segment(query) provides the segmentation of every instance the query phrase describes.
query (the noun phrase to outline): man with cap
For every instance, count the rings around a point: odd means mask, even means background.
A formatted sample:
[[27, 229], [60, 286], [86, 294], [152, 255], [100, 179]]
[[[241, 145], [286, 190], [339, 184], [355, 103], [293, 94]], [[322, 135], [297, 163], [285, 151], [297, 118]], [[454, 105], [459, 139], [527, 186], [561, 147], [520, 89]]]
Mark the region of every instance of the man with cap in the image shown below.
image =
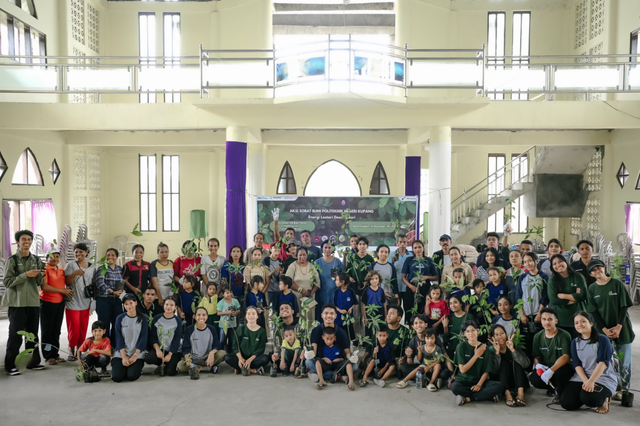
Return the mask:
[[23, 341], [23, 336], [17, 333], [22, 330], [34, 335], [34, 341], [27, 341], [25, 345], [26, 349], [34, 349], [31, 359], [27, 366], [28, 369], [41, 370], [45, 368], [41, 363], [40, 353], [36, 346], [38, 342], [38, 332], [40, 304], [39, 289], [44, 281], [45, 267], [39, 258], [29, 252], [33, 239], [33, 233], [28, 230], [21, 230], [15, 233], [15, 240], [18, 248], [17, 252], [5, 261], [5, 273], [4, 284], [6, 291], [2, 302], [4, 306], [8, 307], [9, 331], [5, 359], [5, 369], [9, 375], [14, 376], [21, 374], [15, 363], [16, 358], [19, 354]]
[[452, 241], [451, 237], [447, 234], [443, 234], [439, 239], [439, 245], [441, 246], [441, 250], [434, 252], [432, 258], [437, 268], [438, 276], [438, 282], [442, 281], [441, 280], [441, 274], [444, 267], [452, 263], [449, 256], [449, 250], [452, 246]]
[[65, 309], [64, 296], [72, 296], [72, 290], [65, 287], [65, 278], [64, 269], [59, 266], [60, 258], [60, 252], [58, 248], [52, 247], [47, 254], [47, 263], [45, 266], [45, 272], [44, 281], [39, 292], [40, 300], [40, 318], [42, 338], [42, 352], [46, 362], [49, 365], [55, 365], [66, 361], [62, 357], [60, 359], [58, 350], [61, 328]]

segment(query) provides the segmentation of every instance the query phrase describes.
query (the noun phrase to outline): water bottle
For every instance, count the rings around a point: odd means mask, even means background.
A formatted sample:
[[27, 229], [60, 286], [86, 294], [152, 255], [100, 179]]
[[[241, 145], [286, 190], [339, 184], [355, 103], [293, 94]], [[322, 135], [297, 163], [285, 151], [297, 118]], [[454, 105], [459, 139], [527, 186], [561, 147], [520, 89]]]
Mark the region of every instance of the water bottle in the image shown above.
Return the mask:
[[416, 382], [416, 389], [422, 389], [423, 385], [423, 376], [421, 370], [419, 369], [416, 374], [415, 378]]

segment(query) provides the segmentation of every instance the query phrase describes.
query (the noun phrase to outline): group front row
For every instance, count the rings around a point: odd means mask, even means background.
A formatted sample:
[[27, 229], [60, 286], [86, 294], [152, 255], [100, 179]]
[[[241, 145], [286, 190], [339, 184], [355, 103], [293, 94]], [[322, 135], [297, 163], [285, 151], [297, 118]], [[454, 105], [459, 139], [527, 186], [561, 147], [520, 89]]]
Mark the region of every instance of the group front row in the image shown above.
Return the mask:
[[[565, 410], [576, 410], [584, 405], [597, 408], [596, 413], [608, 414], [610, 398], [616, 391], [618, 379], [614, 370], [613, 347], [608, 338], [598, 332], [591, 314], [580, 310], [574, 316], [574, 325], [579, 336], [572, 340], [568, 332], [557, 327], [558, 318], [553, 308], [544, 308], [541, 313], [542, 330], [533, 337], [533, 362], [500, 324], [492, 325], [487, 344], [481, 342], [476, 320], [466, 320], [458, 326], [462, 334], [446, 333], [438, 335], [434, 328], [427, 328], [428, 320], [424, 315], [414, 316], [411, 333], [399, 323], [404, 312], [401, 307], [393, 306], [388, 309], [386, 324], [377, 331], [371, 359], [363, 359], [361, 365], [366, 367], [359, 385], [365, 387], [371, 374], [377, 386], [385, 387], [385, 381], [396, 376], [403, 378], [396, 387], [405, 388], [411, 379], [423, 377], [429, 390], [435, 391], [448, 385], [460, 406], [475, 401], [498, 401], [504, 395], [508, 407], [526, 406], [524, 394], [530, 385], [547, 391]], [[187, 327], [183, 337], [182, 322], [176, 314], [176, 304], [173, 298], [165, 299], [164, 312], [151, 320], [139, 311], [137, 297], [125, 294], [123, 301], [125, 312], [117, 318], [115, 330], [115, 352], [111, 361], [113, 382], [134, 381], [141, 376], [144, 363], [156, 365], [159, 375], [175, 376], [177, 372], [188, 373], [191, 379], [198, 379], [201, 371], [217, 373], [218, 367], [223, 361], [244, 376], [255, 374], [264, 375], [266, 366], [272, 362], [284, 376], [292, 374], [302, 362], [309, 371], [308, 376], [320, 391], [328, 383], [344, 382], [350, 390], [355, 390], [354, 372], [358, 370], [358, 356], [351, 353], [351, 343], [344, 328], [335, 323], [338, 314], [333, 304], [324, 305], [321, 322], [311, 333], [311, 348], [303, 351], [296, 332], [300, 329], [291, 322], [291, 305], [283, 304], [280, 309], [286, 318], [281, 351], [266, 355], [267, 332], [258, 323], [258, 309], [252, 306], [246, 309], [244, 326], [219, 330], [231, 335], [228, 354], [220, 344], [227, 336], [218, 337], [217, 329], [209, 322], [206, 308], [198, 308], [195, 313], [195, 324]], [[105, 337], [106, 325], [97, 320], [92, 326], [92, 337], [87, 339], [79, 349], [81, 361], [88, 367], [101, 367], [105, 373], [111, 353], [109, 339]], [[454, 316], [462, 312], [460, 297], [452, 296], [450, 303]]]

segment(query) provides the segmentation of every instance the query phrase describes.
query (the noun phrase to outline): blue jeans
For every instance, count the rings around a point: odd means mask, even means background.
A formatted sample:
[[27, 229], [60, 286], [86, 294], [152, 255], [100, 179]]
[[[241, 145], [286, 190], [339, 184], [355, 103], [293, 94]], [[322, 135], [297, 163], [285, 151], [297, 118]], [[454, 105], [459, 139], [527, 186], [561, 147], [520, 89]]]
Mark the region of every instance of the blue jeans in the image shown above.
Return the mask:
[[631, 375], [632, 369], [632, 360], [631, 343], [625, 344], [619, 344], [612, 342], [615, 349], [618, 354], [622, 353], [622, 359], [620, 362], [620, 376], [622, 380], [622, 388], [625, 390], [629, 390], [630, 386]]
[[[305, 360], [305, 364], [308, 369], [314, 373], [317, 373], [316, 366], [316, 359], [307, 360], [309, 359]], [[325, 372], [327, 371], [323, 372], [323, 379], [328, 381], [333, 373], [332, 371]], [[358, 369], [357, 364], [352, 364], [354, 374]]]
[[119, 297], [98, 297], [96, 300], [96, 312], [98, 316], [98, 320], [104, 322], [106, 326], [106, 331], [105, 337], [109, 337], [112, 347], [116, 346], [115, 338], [115, 323], [117, 318], [123, 311], [123, 304]]

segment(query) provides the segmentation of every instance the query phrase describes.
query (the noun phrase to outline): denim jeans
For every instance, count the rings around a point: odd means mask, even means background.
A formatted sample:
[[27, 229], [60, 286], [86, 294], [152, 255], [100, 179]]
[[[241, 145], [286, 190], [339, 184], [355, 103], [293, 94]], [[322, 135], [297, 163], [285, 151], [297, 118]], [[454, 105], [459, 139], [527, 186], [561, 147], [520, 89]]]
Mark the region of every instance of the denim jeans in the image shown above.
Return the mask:
[[630, 386], [632, 367], [632, 360], [631, 343], [625, 344], [619, 344], [612, 342], [616, 351], [618, 354], [622, 353], [622, 358], [620, 362], [620, 376], [622, 380], [622, 388], [625, 390], [629, 390]]
[[[305, 360], [305, 364], [308, 369], [314, 373], [317, 373], [316, 366], [316, 359], [307, 360], [309, 359]], [[326, 371], [324, 372], [323, 373], [323, 379], [328, 380], [330, 379], [333, 372], [331, 371]], [[358, 369], [357, 364], [352, 364], [354, 374]]]

